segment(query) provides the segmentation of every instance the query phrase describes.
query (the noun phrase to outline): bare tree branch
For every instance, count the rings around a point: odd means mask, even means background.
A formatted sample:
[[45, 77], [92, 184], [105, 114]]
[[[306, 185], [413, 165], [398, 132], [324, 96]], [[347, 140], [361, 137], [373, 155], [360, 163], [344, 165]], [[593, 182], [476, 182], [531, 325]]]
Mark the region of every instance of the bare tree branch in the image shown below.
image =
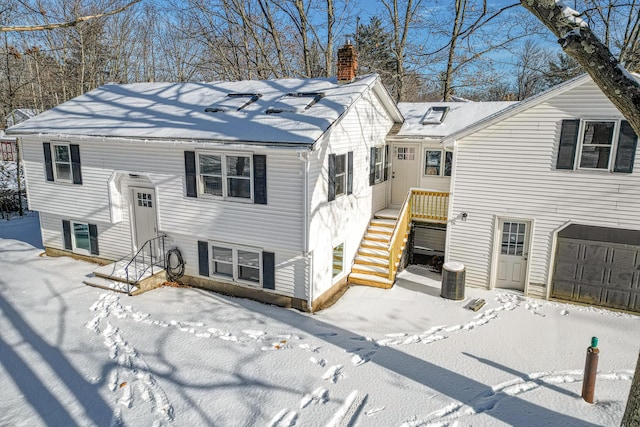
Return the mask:
[[611, 102], [616, 106], [629, 122], [636, 134], [640, 134], [640, 85], [637, 80], [630, 76], [608, 49], [593, 33], [586, 23], [580, 19], [576, 13], [561, 3], [553, 0], [521, 0], [521, 4], [534, 15], [551, 31], [558, 37], [558, 41], [565, 52], [579, 62]]
[[28, 32], [50, 30], [61, 28], [66, 28], [75, 26], [80, 23], [99, 18], [114, 15], [123, 11], [138, 3], [143, 0], [134, 0], [119, 8], [106, 12], [98, 14], [82, 16], [76, 18], [70, 21], [58, 23], [54, 23], [38, 25], [20, 26], [0, 26], [0, 33], [5, 32]]

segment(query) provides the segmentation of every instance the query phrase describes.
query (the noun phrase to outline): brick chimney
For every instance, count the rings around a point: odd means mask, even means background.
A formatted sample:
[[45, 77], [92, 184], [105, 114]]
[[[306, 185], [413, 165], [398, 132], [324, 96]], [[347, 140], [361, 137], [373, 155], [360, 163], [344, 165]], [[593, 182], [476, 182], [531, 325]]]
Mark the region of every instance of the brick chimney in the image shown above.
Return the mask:
[[355, 79], [357, 71], [357, 54], [353, 45], [348, 40], [345, 45], [338, 49], [337, 58], [338, 56], [337, 65], [337, 80], [338, 84], [344, 84], [352, 82]]

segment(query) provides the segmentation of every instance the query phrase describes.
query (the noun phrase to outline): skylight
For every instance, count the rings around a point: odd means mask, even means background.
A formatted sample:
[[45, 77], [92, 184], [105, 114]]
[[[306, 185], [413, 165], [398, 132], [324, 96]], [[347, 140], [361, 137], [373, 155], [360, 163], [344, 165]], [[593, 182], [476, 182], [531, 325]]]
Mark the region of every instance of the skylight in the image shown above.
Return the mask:
[[321, 92], [295, 92], [291, 93], [288, 93], [280, 98], [264, 112], [268, 114], [280, 113], [284, 112], [301, 113], [305, 111], [325, 96], [325, 94]]
[[420, 122], [422, 125], [441, 124], [443, 123], [448, 112], [451, 107], [445, 106], [433, 106], [435, 107], [430, 107], [422, 118]]
[[213, 113], [220, 112], [237, 111], [242, 109], [254, 102], [262, 96], [262, 94], [256, 93], [231, 93], [217, 101], [209, 107], [205, 108], [204, 112]]

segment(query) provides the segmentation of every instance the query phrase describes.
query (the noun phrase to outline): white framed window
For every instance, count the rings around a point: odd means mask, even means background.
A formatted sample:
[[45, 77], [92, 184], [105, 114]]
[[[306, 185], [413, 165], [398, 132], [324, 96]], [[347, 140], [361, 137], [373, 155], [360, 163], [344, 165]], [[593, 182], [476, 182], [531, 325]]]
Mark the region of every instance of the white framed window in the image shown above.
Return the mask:
[[262, 270], [262, 252], [258, 249], [246, 247], [241, 247], [219, 242], [210, 242], [210, 249], [211, 275], [221, 277], [235, 281], [259, 286], [261, 284]]
[[[452, 164], [452, 152], [439, 150], [425, 150], [424, 176], [451, 176]], [[444, 165], [443, 162], [443, 156], [444, 158]]]
[[374, 183], [376, 184], [384, 181], [384, 171], [385, 165], [384, 160], [385, 162], [384, 155], [384, 147], [375, 147], [374, 152], [374, 157], [373, 161], [374, 169]]
[[89, 254], [91, 253], [91, 245], [89, 227], [87, 223], [73, 222], [71, 223], [72, 227], [71, 234], [73, 251], [78, 253]]
[[70, 148], [68, 144], [52, 144], [53, 152], [53, 157], [55, 180], [65, 182], [72, 182], [72, 174], [71, 159]]
[[333, 248], [332, 263], [332, 277], [336, 277], [344, 271], [344, 263], [343, 259], [344, 253], [344, 243], [341, 243]]
[[199, 193], [203, 195], [209, 195], [226, 199], [253, 200], [253, 185], [252, 156], [248, 154], [224, 153], [198, 153], [198, 162]]
[[341, 155], [336, 155], [335, 178], [335, 197], [346, 194], [347, 172], [347, 157], [346, 153]]
[[579, 142], [578, 169], [593, 169], [610, 170], [612, 159], [615, 148], [618, 121], [607, 121], [585, 120], [582, 126]]

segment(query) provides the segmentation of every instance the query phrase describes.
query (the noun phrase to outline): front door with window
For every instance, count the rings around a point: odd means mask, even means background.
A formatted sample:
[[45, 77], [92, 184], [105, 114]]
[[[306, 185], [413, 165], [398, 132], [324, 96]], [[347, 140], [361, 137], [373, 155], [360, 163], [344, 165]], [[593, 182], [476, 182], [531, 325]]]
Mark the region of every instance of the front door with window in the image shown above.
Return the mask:
[[150, 188], [141, 188], [133, 187], [131, 190], [131, 199], [133, 222], [133, 241], [135, 249], [139, 250], [146, 241], [157, 237], [157, 220], [156, 207], [155, 190]]
[[528, 247], [530, 231], [530, 222], [525, 221], [502, 219], [499, 223], [500, 230], [499, 234], [500, 244], [499, 249], [496, 281], [495, 286], [501, 288], [515, 289], [524, 291], [525, 286], [528, 258]]
[[399, 206], [403, 203], [410, 188], [418, 186], [418, 179], [420, 171], [420, 159], [417, 144], [393, 144], [393, 156], [391, 160], [392, 164], [392, 176], [391, 205]]

